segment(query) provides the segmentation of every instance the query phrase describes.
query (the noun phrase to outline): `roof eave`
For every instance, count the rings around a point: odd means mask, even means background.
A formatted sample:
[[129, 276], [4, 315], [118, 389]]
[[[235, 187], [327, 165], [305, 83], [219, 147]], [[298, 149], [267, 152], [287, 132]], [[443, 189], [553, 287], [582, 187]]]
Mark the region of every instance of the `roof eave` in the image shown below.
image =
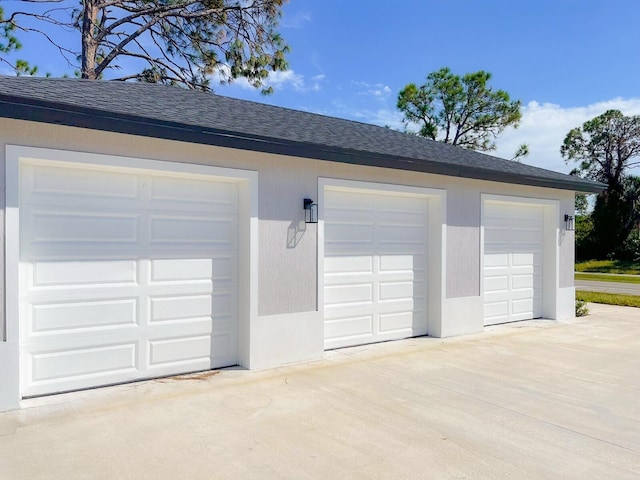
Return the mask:
[[87, 108], [83, 108], [19, 97], [0, 95], [0, 117], [31, 121], [163, 139], [307, 158], [353, 164], [405, 170], [474, 179], [575, 191], [583, 193], [600, 193], [607, 187], [603, 184], [576, 178], [569, 180], [551, 179], [504, 172], [499, 172], [476, 167], [462, 166], [440, 162], [420, 160], [309, 143], [290, 141], [215, 129], [204, 129], [200, 126], [173, 122], [169, 122]]

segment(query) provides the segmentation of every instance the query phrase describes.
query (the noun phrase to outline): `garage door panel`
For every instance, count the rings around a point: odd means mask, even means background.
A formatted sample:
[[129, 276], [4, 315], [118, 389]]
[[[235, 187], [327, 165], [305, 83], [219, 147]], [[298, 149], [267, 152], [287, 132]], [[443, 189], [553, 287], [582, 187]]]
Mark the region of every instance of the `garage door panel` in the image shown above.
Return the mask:
[[137, 367], [137, 342], [120, 342], [115, 344], [84, 345], [79, 348], [67, 346], [60, 350], [42, 351], [31, 353], [27, 350], [26, 354], [30, 356], [31, 370], [30, 382], [34, 383], [62, 379], [70, 379], [70, 377], [91, 376], [115, 373], [119, 371], [126, 371], [133, 372]]
[[407, 333], [410, 335], [415, 328], [419, 326], [425, 313], [419, 310], [411, 311], [385, 313], [380, 314], [380, 333], [402, 332]]
[[505, 320], [508, 318], [509, 308], [508, 302], [506, 300], [502, 301], [492, 301], [488, 297], [485, 302], [484, 310], [485, 318], [488, 319], [497, 320], [501, 319]]
[[520, 288], [518, 289], [511, 289], [511, 300], [517, 301], [529, 299], [533, 302], [534, 300], [541, 292], [538, 288]]
[[381, 281], [389, 282], [392, 281], [401, 281], [420, 282], [425, 280], [425, 272], [416, 270], [417, 271], [409, 270], [388, 270], [384, 271], [380, 270], [378, 272], [378, 276]]
[[23, 300], [36, 304], [47, 303], [58, 303], [95, 300], [97, 301], [118, 299], [133, 296], [137, 297], [144, 296], [165, 296], [170, 291], [174, 296], [212, 294], [213, 290], [224, 292], [237, 288], [236, 282], [215, 282], [211, 280], [199, 280], [191, 281], [158, 283], [150, 284], [142, 277], [139, 282], [127, 282], [123, 283], [70, 285], [39, 287], [23, 290]]
[[422, 226], [408, 225], [401, 225], [395, 224], [393, 225], [379, 224], [379, 241], [382, 246], [389, 243], [397, 244], [416, 245], [424, 245], [425, 230]]
[[351, 285], [344, 283], [337, 284], [339, 285], [325, 287], [324, 293], [325, 303], [326, 305], [358, 303], [371, 303], [373, 300], [373, 284], [364, 284], [360, 283]]
[[537, 283], [535, 279], [532, 270], [531, 274], [513, 274], [511, 277], [511, 289], [534, 288]]
[[500, 275], [488, 276], [486, 273], [485, 276], [484, 289], [485, 293], [496, 291], [507, 291], [509, 284], [509, 279], [508, 275]]
[[346, 212], [348, 218], [352, 218], [363, 213], [372, 211], [374, 198], [372, 195], [365, 194], [348, 191], [332, 190], [325, 198], [325, 211], [332, 211], [332, 218], [339, 216], [339, 212]]
[[373, 259], [369, 256], [335, 256], [331, 257], [325, 257], [324, 262], [324, 270], [327, 275], [336, 273], [344, 275], [345, 274], [372, 273], [373, 271]]
[[[508, 267], [509, 261], [509, 255], [506, 253], [500, 253], [504, 251], [502, 249], [496, 252], [497, 249], [490, 249], [491, 245], [486, 245], [485, 248], [484, 264], [485, 270], [492, 267]], [[489, 248], [489, 251], [486, 250]]]
[[374, 225], [367, 223], [345, 223], [334, 222], [330, 223], [325, 223], [325, 240], [328, 244], [347, 247], [369, 245], [373, 245], [372, 236], [373, 238]]
[[152, 259], [151, 264], [150, 283], [159, 283], [209, 280], [218, 281], [233, 281], [234, 270], [233, 265], [234, 261], [231, 255], [222, 257], [208, 258], [156, 259]]
[[211, 356], [211, 335], [202, 335], [200, 336], [194, 336], [167, 338], [149, 341], [149, 366], [153, 367], [159, 365], [190, 363], [195, 360], [200, 360], [208, 364]]
[[543, 208], [518, 204], [485, 203], [484, 213], [484, 258], [483, 280], [485, 325], [489, 325], [537, 317], [541, 316], [542, 277], [544, 218]]
[[193, 295], [189, 296], [169, 297], [150, 297], [151, 322], [160, 322], [168, 320], [178, 320], [202, 317], [210, 317], [212, 306], [212, 298], [208, 295]]
[[[534, 300], [531, 298], [524, 298], [520, 299], [514, 299], [512, 306], [512, 314], [517, 315], [525, 314], [527, 315], [533, 315], [534, 308], [535, 304]], [[531, 316], [528, 318], [532, 318]]]
[[347, 319], [361, 317], [374, 314], [376, 309], [374, 308], [373, 303], [369, 302], [370, 303], [360, 303], [327, 305], [324, 312], [324, 316], [326, 321], [340, 319], [342, 318]]
[[[373, 316], [361, 316], [363, 315], [346, 318], [332, 319], [325, 322], [325, 339], [330, 340], [345, 340], [350, 338], [352, 339], [358, 337], [370, 337], [373, 333]], [[351, 343], [347, 341], [346, 343]]]
[[44, 287], [68, 287], [92, 284], [112, 284], [133, 283], [137, 282], [137, 260], [86, 260], [82, 261], [74, 260], [70, 261], [58, 260], [34, 260], [30, 262], [33, 269], [32, 274], [27, 277], [31, 279], [31, 288]]
[[392, 225], [419, 226], [424, 229], [423, 219], [426, 215], [426, 210], [421, 207], [423, 206], [418, 206], [413, 210], [405, 211], [393, 210], [389, 210], [384, 207], [385, 203], [391, 197], [388, 197], [377, 204], [379, 205], [375, 210], [375, 217], [378, 222], [383, 225]]
[[539, 249], [539, 243], [542, 237], [541, 232], [538, 230], [540, 226], [537, 221], [533, 224], [526, 227], [522, 227], [512, 226], [510, 234], [511, 236], [511, 241], [517, 244], [535, 245]]
[[542, 257], [543, 252], [542, 247], [542, 239], [537, 240], [532, 238], [528, 244], [523, 242], [519, 243], [512, 242], [510, 245], [511, 252], [514, 254], [524, 255], [522, 256], [530, 255]]
[[511, 265], [515, 267], [525, 266], [539, 267], [542, 265], [543, 255], [541, 251], [538, 251], [537, 247], [534, 251], [533, 247], [528, 248], [516, 245], [512, 247], [511, 261]]
[[334, 287], [344, 285], [361, 285], [366, 283], [367, 278], [362, 278], [367, 275], [367, 272], [350, 272], [340, 274], [338, 273], [327, 275], [324, 282], [325, 287]]
[[151, 296], [149, 299], [149, 322], [152, 324], [167, 324], [168, 322], [175, 323], [197, 320], [203, 320], [209, 324], [216, 321], [224, 322], [235, 317], [235, 296], [230, 293], [216, 292], [215, 294], [203, 295], [165, 296], [157, 297]]
[[493, 222], [494, 219], [502, 218], [508, 220], [512, 216], [512, 212], [511, 205], [504, 203], [492, 203], [489, 208], [485, 209], [485, 217]]
[[401, 271], [418, 272], [424, 274], [425, 268], [425, 258], [424, 254], [416, 254], [411, 253], [407, 254], [383, 254], [379, 255], [379, 260], [380, 262], [379, 269], [381, 273]]
[[505, 226], [504, 228], [497, 228], [494, 226], [489, 227], [485, 227], [485, 241], [487, 246], [491, 246], [495, 248], [499, 246], [505, 245], [509, 244], [509, 227]]
[[508, 272], [509, 276], [528, 275], [534, 275], [537, 271], [535, 265], [528, 265], [524, 264], [520, 265], [513, 265], [512, 261], [512, 265]]
[[[27, 165], [21, 170], [23, 184], [30, 187], [21, 192], [21, 264], [20, 276], [21, 348], [23, 360], [23, 394], [30, 396], [236, 364], [237, 312], [238, 184], [177, 175], [170, 176], [148, 172], [113, 172], [107, 169], [47, 167]], [[85, 172], [88, 178], [104, 178], [105, 185], [93, 191], [81, 185]]]
[[24, 240], [25, 249], [34, 248], [31, 244], [48, 243], [71, 243], [75, 244], [82, 243], [114, 242], [131, 243], [138, 241], [137, 215], [110, 215], [94, 212], [58, 212], [41, 210], [21, 217], [21, 236]]
[[509, 245], [509, 232], [506, 230], [498, 230], [491, 228], [485, 228], [484, 233], [485, 246], [485, 250], [489, 253], [498, 253], [503, 252], [505, 246]]
[[129, 201], [138, 197], [138, 182], [136, 176], [115, 172], [111, 172], [100, 169], [78, 168], [68, 167], [62, 168], [43, 165], [26, 165], [21, 168], [24, 174], [21, 178], [21, 190], [27, 194], [27, 202], [40, 203], [43, 197], [48, 201], [56, 201], [71, 205], [81, 197], [86, 200], [92, 200], [96, 197], [107, 198], [111, 200], [125, 199]]
[[508, 289], [501, 290], [495, 289], [497, 290], [489, 291], [485, 290], [484, 295], [485, 304], [489, 304], [498, 303], [505, 301], [509, 298], [510, 294]]
[[485, 228], [492, 230], [499, 231], [508, 231], [511, 229], [513, 220], [511, 216], [500, 216], [492, 215], [485, 209]]
[[382, 302], [391, 300], [410, 299], [418, 298], [422, 297], [422, 292], [423, 284], [419, 283], [415, 283], [412, 281], [380, 281], [379, 286], [379, 300]]
[[425, 206], [420, 202], [416, 202], [416, 198], [412, 196], [405, 196], [394, 194], [372, 194], [373, 203], [383, 219], [386, 213], [391, 213], [395, 218], [411, 215], [422, 215], [425, 211]]
[[177, 216], [173, 217], [165, 216], [151, 216], [149, 220], [150, 224], [150, 243], [180, 243], [213, 245], [218, 244], [232, 244], [235, 239], [234, 223], [232, 220], [220, 219], [211, 219], [210, 217], [184, 216]]
[[[531, 228], [531, 225], [542, 221], [543, 215], [543, 211], [541, 207], [522, 204], [512, 205], [508, 207], [512, 210], [512, 217], [513, 222], [517, 224], [519, 222], [527, 228]], [[517, 215], [513, 215], [513, 208], [517, 209]]]
[[425, 297], [426, 293], [426, 220], [427, 202], [424, 198], [366, 191], [336, 192], [329, 190], [324, 197], [329, 208], [325, 208], [325, 269], [324, 278], [325, 348], [333, 348], [418, 335], [426, 333]]
[[387, 313], [418, 310], [419, 309], [423, 309], [426, 302], [424, 297], [404, 297], [400, 298], [394, 298], [377, 301], [375, 311], [382, 313]]
[[149, 198], [157, 208], [165, 210], [173, 208], [191, 211], [201, 209], [209, 211], [217, 207], [222, 211], [235, 213], [237, 207], [236, 194], [236, 187], [235, 183], [216, 182], [216, 188], [211, 188], [211, 181], [203, 179], [168, 177], [160, 176], [154, 176], [149, 181]]
[[26, 320], [28, 325], [28, 333], [39, 335], [48, 334], [59, 334], [64, 332], [103, 329], [111, 329], [129, 325], [133, 326], [137, 324], [138, 309], [137, 298], [129, 298], [116, 300], [66, 303], [56, 304], [32, 304], [31, 313]]

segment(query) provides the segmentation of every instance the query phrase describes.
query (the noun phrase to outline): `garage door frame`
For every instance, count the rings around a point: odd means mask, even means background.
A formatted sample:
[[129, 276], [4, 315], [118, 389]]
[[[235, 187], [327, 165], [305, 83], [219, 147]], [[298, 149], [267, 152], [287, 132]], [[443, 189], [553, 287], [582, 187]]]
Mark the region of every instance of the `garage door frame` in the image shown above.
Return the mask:
[[485, 209], [487, 203], [529, 206], [542, 208], [544, 213], [543, 228], [543, 244], [542, 287], [542, 318], [553, 319], [557, 318], [557, 300], [559, 284], [559, 266], [560, 202], [556, 200], [529, 197], [507, 196], [491, 194], [481, 194], [481, 201], [480, 261], [480, 298], [484, 305], [484, 267], [485, 245]]
[[442, 318], [446, 279], [446, 190], [410, 186], [404, 185], [325, 178], [318, 178], [318, 214], [317, 299], [318, 309], [324, 324], [324, 258], [325, 254], [324, 243], [325, 195], [327, 190], [346, 191], [380, 194], [394, 194], [424, 198], [428, 199], [427, 233], [428, 237], [427, 242], [427, 335], [439, 336], [442, 328]]
[[238, 265], [239, 285], [238, 298], [243, 300], [238, 303], [237, 351], [239, 365], [249, 365], [249, 332], [257, 317], [258, 241], [258, 173], [254, 171], [129, 157], [42, 148], [8, 145], [6, 149], [6, 192], [5, 255], [6, 260], [5, 277], [5, 327], [3, 331], [4, 341], [13, 348], [8, 368], [7, 388], [0, 399], [16, 405], [22, 397], [20, 390], [19, 260], [20, 250], [19, 226], [20, 216], [19, 206], [20, 196], [19, 185], [20, 167], [23, 162], [42, 163], [53, 166], [78, 165], [89, 168], [104, 169], [116, 169], [120, 171], [174, 173], [194, 177], [206, 177], [211, 180], [220, 179], [237, 183], [239, 188], [239, 225]]

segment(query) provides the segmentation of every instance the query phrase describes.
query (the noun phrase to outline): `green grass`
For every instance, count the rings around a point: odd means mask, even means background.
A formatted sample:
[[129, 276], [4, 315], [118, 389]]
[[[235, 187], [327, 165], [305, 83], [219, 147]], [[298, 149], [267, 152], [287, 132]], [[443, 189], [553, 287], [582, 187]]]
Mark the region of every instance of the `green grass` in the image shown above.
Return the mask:
[[604, 293], [582, 291], [578, 290], [576, 293], [576, 299], [586, 302], [595, 303], [623, 306], [627, 306], [640, 308], [640, 296]]
[[626, 276], [618, 276], [609, 274], [587, 273], [575, 273], [575, 280], [601, 281], [610, 282], [627, 283], [636, 284], [640, 284], [640, 274], [638, 277]]
[[575, 271], [580, 272], [608, 273], [613, 274], [625, 274], [640, 275], [640, 262], [636, 262], [613, 260], [588, 260], [590, 261], [577, 262], [575, 266]]

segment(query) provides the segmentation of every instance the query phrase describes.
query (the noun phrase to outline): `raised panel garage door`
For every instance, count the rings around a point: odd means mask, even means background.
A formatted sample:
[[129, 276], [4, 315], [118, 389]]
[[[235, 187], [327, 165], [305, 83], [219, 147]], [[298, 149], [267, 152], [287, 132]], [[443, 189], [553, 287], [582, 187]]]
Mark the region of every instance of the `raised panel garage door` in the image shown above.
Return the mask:
[[486, 202], [484, 210], [484, 325], [490, 325], [514, 321], [538, 318], [542, 316], [542, 278], [544, 236], [544, 211], [542, 207], [517, 204]]
[[426, 304], [427, 200], [422, 197], [387, 194], [365, 191], [334, 190], [326, 189], [324, 205], [324, 292], [325, 348], [334, 348], [423, 335], [427, 333]]
[[236, 363], [237, 294], [238, 186], [232, 182], [213, 180], [206, 176], [192, 176], [75, 165], [22, 163], [20, 173], [20, 313], [21, 389], [23, 396], [31, 396], [232, 365]]

